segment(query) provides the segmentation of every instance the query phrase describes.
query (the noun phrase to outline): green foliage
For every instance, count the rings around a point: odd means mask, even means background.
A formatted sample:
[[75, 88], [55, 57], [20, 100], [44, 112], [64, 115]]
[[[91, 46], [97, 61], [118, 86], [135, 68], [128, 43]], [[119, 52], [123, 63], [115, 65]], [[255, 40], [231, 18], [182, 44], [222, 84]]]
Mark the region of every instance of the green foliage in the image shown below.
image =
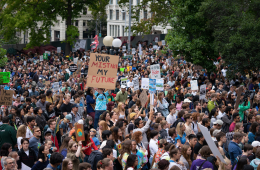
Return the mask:
[[68, 27], [66, 31], [67, 36], [67, 40], [65, 41], [62, 42], [68, 42], [71, 46], [72, 44], [73, 46], [76, 41], [75, 37], [79, 36], [78, 29], [76, 26], [71, 25], [69, 26]]
[[[131, 15], [133, 23], [131, 27], [131, 29], [134, 35], [139, 34], [137, 33], [146, 34], [151, 34], [153, 30], [153, 26], [159, 25], [163, 27], [164, 29], [169, 23], [169, 17], [172, 12], [172, 3], [171, 1], [157, 0], [143, 0], [141, 3], [140, 0], [139, 0], [139, 4], [131, 7], [133, 8], [131, 8], [132, 15]], [[129, 8], [129, 0], [120, 0], [119, 2], [119, 6], [124, 9], [126, 9], [123, 7], [127, 7], [128, 10]], [[149, 11], [150, 15], [152, 16], [146, 19], [140, 19], [140, 12], [142, 12], [144, 17], [144, 10]], [[128, 29], [128, 28], [129, 27], [125, 28]], [[147, 14], [148, 16], [148, 11]]]
[[8, 60], [6, 56], [5, 57], [6, 53], [6, 50], [2, 48], [1, 49], [1, 44], [0, 46], [0, 67], [4, 67], [7, 63]]
[[213, 42], [214, 44], [213, 30], [207, 28], [207, 24], [208, 20], [204, 17], [199, 14], [199, 10], [203, 1], [204, 0], [172, 0], [173, 6], [173, 13], [171, 14], [171, 18], [170, 22], [172, 27], [173, 27], [171, 31], [167, 34], [166, 39], [168, 45], [171, 50], [173, 50], [173, 55], [176, 56], [180, 54], [185, 56], [185, 59], [188, 61], [201, 66], [205, 68], [209, 71], [215, 70], [215, 66], [214, 66], [213, 62], [218, 56], [218, 52], [214, 50]]

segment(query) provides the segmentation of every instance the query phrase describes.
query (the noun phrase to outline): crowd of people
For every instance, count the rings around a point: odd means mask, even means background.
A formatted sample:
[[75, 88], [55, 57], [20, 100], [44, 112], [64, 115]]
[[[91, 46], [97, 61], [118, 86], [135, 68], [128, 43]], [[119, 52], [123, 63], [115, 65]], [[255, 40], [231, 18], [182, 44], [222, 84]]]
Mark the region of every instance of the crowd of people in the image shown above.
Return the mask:
[[[259, 113], [260, 101], [260, 72], [247, 75], [236, 74], [233, 79], [227, 78], [227, 69], [220, 57], [216, 63], [216, 72], [211, 73], [186, 61], [184, 56], [173, 56], [166, 46], [161, 46], [160, 49], [165, 49], [166, 55], [157, 49], [153, 49], [153, 44], [142, 46], [143, 55], [138, 55], [140, 49], [136, 49], [136, 54], [129, 53], [121, 49], [115, 54], [120, 56], [115, 89], [89, 87], [87, 81], [91, 51], [80, 51], [72, 52], [68, 55], [54, 51], [42, 61], [39, 54], [24, 54], [8, 55], [8, 63], [0, 72], [11, 72], [10, 83], [1, 85], [1, 89], [13, 91], [12, 106], [1, 106], [0, 115], [0, 149], [1, 164], [0, 169], [7, 170], [136, 170], [203, 170], [260, 170], [260, 117]], [[151, 78], [150, 65], [159, 64], [161, 77], [164, 82], [163, 90], [152, 94], [147, 90], [141, 89], [142, 78]], [[212, 149], [209, 145], [200, 129], [199, 124], [207, 127], [211, 137], [224, 161], [212, 153]], [[200, 101], [199, 90], [191, 90], [191, 80], [197, 80], [199, 86], [206, 85], [206, 97]], [[77, 141], [75, 130], [75, 123], [83, 125], [85, 140]], [[81, 64], [76, 72], [71, 72], [70, 65], [75, 63], [75, 57]], [[139, 78], [140, 90], [134, 90], [133, 78]], [[147, 101], [140, 101], [140, 95], [144, 92], [147, 96]], [[121, 83], [121, 78], [127, 78], [127, 85]], [[105, 49], [96, 51], [96, 53], [105, 53]], [[132, 54], [133, 58], [125, 58], [124, 56]], [[242, 94], [237, 90], [243, 86]]]

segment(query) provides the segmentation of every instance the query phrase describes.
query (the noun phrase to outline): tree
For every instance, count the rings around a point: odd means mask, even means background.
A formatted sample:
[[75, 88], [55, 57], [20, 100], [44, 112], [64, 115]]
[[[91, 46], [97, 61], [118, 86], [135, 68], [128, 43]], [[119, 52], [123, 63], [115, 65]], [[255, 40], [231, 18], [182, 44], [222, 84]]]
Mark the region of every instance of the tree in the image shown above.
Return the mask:
[[7, 63], [8, 59], [6, 56], [6, 52], [7, 52], [5, 49], [1, 48], [3, 46], [0, 45], [0, 67], [4, 67]]
[[209, 71], [215, 70], [215, 66], [213, 63], [219, 55], [217, 51], [216, 51], [214, 47], [214, 43], [213, 30], [207, 27], [208, 19], [201, 15], [199, 15], [199, 10], [204, 0], [172, 0], [173, 5], [172, 9], [173, 11], [170, 22], [173, 29], [166, 35], [166, 40], [169, 47], [173, 51], [173, 55], [177, 56], [178, 54], [184, 55], [186, 60], [207, 69]]
[[[169, 19], [170, 15], [172, 12], [172, 1], [156, 0], [144, 0], [140, 2], [140, 0], [137, 0], [137, 5], [132, 6], [131, 10], [132, 14], [131, 16], [133, 20], [132, 27], [131, 25], [131, 30], [133, 33], [135, 35], [139, 33], [146, 34], [151, 34], [153, 30], [153, 26], [155, 26], [159, 25], [165, 28], [169, 23]], [[121, 8], [127, 7], [125, 8], [129, 9], [129, 0], [120, 0], [119, 4]], [[148, 12], [151, 14], [149, 18], [140, 19], [140, 12], [142, 12], [144, 17], [144, 12], [147, 12], [146, 16], [148, 16]], [[129, 27], [125, 28], [128, 29], [128, 28]]]
[[30, 41], [27, 45], [27, 49], [35, 46], [39, 46], [43, 43], [46, 44], [50, 42], [50, 27], [57, 23], [57, 16], [61, 16], [63, 20], [65, 20], [67, 25], [66, 32], [66, 40], [64, 41], [66, 44], [66, 48], [65, 53], [68, 54], [70, 50], [70, 45], [73, 45], [75, 41], [75, 37], [79, 36], [77, 27], [73, 26], [72, 21], [77, 18], [79, 18], [82, 11], [87, 6], [91, 6], [92, 10], [96, 8], [96, 1], [84, 0], [30, 0], [21, 2], [20, 0], [7, 0], [3, 1], [0, 1], [0, 16], [1, 30], [0, 34], [4, 34], [4, 40], [8, 40], [18, 31], [25, 31], [30, 30]]

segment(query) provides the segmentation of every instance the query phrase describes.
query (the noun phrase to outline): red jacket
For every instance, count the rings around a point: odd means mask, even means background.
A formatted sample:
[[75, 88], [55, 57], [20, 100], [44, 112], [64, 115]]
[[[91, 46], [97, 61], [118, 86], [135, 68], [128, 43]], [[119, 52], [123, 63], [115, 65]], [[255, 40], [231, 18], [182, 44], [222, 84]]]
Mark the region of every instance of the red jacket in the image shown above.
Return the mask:
[[87, 146], [89, 142], [86, 143], [86, 146], [81, 146], [83, 147], [85, 147], [88, 148], [83, 151], [85, 155], [90, 155], [92, 151], [92, 147], [94, 150], [98, 150], [98, 149], [95, 144], [93, 140], [90, 138], [89, 138], [92, 144], [92, 145], [88, 147], [89, 146]]
[[[59, 152], [59, 147], [57, 137], [55, 135], [55, 146], [57, 149], [56, 153], [57, 152]], [[53, 136], [51, 136], [51, 139], [54, 143], [54, 139]]]

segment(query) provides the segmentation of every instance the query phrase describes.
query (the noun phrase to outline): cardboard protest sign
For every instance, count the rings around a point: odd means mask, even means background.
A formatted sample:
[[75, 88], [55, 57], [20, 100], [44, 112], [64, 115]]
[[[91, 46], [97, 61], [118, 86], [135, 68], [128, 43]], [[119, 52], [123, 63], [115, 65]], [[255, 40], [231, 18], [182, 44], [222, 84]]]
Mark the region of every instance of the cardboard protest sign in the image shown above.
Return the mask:
[[162, 41], [161, 41], [157, 43], [159, 44], [157, 45], [162, 46]]
[[151, 93], [155, 94], [156, 92], [156, 79], [149, 79], [149, 93]]
[[13, 90], [1, 90], [0, 99], [0, 105], [11, 106], [12, 104]]
[[161, 91], [163, 91], [163, 87], [164, 81], [163, 79], [156, 79], [156, 90]]
[[[243, 86], [242, 86], [238, 88], [236, 92], [237, 94], [237, 99], [241, 99], [240, 98], [243, 91]], [[236, 102], [234, 108], [236, 111], [238, 108], [240, 100], [236, 100]]]
[[10, 82], [10, 72], [0, 72], [0, 84], [5, 84]]
[[205, 84], [200, 86], [200, 91], [199, 100], [206, 99], [206, 85]]
[[141, 88], [143, 89], [147, 89], [148, 91], [149, 87], [149, 78], [142, 78], [141, 83]]
[[45, 81], [45, 85], [49, 85], [50, 83], [50, 81]]
[[225, 163], [226, 165], [226, 163], [223, 158], [216, 145], [212, 139], [212, 138], [208, 129], [209, 128], [207, 128], [204, 126], [198, 123], [197, 123], [207, 143], [212, 152], [215, 157], [218, 156], [220, 158], [221, 162]]
[[81, 141], [85, 141], [85, 137], [83, 124], [81, 124], [75, 123], [75, 128], [76, 140], [77, 142]]
[[197, 70], [202, 70], [204, 68], [198, 65], [194, 65], [194, 69]]
[[127, 81], [128, 79], [124, 77], [125, 78], [121, 78], [121, 85], [123, 85], [127, 86]]
[[88, 81], [88, 87], [92, 87], [110, 89], [115, 89], [115, 86], [117, 78], [117, 72], [118, 68], [119, 56], [114, 55], [100, 54], [95, 53], [91, 53], [90, 56], [89, 69], [88, 74], [88, 78], [87, 83]]
[[157, 45], [153, 45], [153, 49], [156, 50], [158, 49], [158, 46]]
[[134, 79], [133, 77], [134, 90], [134, 91], [139, 90], [139, 79], [140, 78], [136, 77]]
[[57, 47], [57, 53], [61, 53], [61, 47]]
[[53, 90], [54, 92], [59, 91], [60, 85], [59, 87], [59, 82], [54, 82], [52, 85]]
[[152, 65], [150, 66], [151, 74], [151, 78], [154, 79], [160, 79], [161, 78], [160, 69], [160, 65], [158, 64], [154, 64], [156, 65]]
[[197, 80], [191, 80], [190, 82], [191, 86], [191, 90], [198, 90], [198, 85]]
[[76, 73], [79, 74], [81, 72], [82, 64], [82, 63], [79, 59], [77, 62], [77, 69]]
[[148, 99], [148, 94], [147, 96], [146, 90], [143, 90], [139, 97], [139, 99], [141, 103], [142, 107], [145, 107], [145, 105]]

